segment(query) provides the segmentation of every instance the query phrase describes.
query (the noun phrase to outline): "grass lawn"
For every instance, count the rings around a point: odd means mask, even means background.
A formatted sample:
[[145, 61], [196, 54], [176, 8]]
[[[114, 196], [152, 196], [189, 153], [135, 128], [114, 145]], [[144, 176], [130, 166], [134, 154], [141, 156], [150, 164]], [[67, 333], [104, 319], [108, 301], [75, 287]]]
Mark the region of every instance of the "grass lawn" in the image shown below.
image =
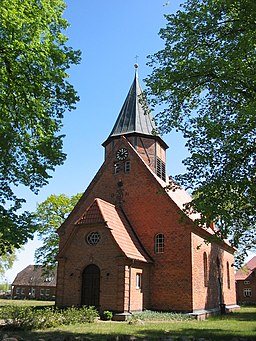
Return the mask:
[[0, 299], [0, 308], [1, 306], [12, 305], [29, 306], [39, 307], [50, 306], [54, 306], [55, 302], [53, 301], [47, 301], [29, 300], [18, 300], [4, 299]]
[[[204, 321], [198, 321], [194, 320], [186, 321], [163, 321], [146, 321], [142, 324], [129, 324], [126, 322], [99, 321], [91, 324], [79, 324], [44, 330], [36, 330], [27, 332], [21, 331], [15, 331], [11, 332], [0, 329], [0, 341], [5, 333], [10, 336], [14, 334], [22, 337], [26, 340], [31, 340], [36, 341], [42, 338], [53, 341], [60, 340], [60, 336], [63, 338], [71, 334], [77, 337], [82, 337], [88, 340], [117, 340], [117, 335], [119, 340], [125, 340], [125, 336], [133, 336], [138, 340], [164, 340], [170, 338], [176, 339], [182, 336], [193, 337], [197, 339], [202, 338], [212, 339], [210, 341], [221, 340], [230, 340], [235, 337], [240, 337], [247, 338], [251, 340], [256, 340], [256, 307], [242, 307], [239, 311], [227, 315], [214, 317]], [[18, 304], [18, 301], [12, 301], [8, 300], [9, 304], [15, 303]], [[32, 301], [21, 301], [27, 303], [31, 304]], [[41, 302], [41, 305], [45, 304], [50, 302]], [[2, 304], [2, 300], [0, 300], [0, 307]], [[35, 301], [37, 306], [39, 301]]]

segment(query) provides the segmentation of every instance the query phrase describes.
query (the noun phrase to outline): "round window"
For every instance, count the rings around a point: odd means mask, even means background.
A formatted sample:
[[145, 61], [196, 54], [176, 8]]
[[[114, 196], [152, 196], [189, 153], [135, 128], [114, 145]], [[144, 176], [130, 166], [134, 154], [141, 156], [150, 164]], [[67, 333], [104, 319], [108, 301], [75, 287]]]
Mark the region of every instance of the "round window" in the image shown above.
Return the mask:
[[92, 232], [88, 234], [86, 238], [87, 243], [90, 245], [95, 245], [99, 242], [100, 238], [100, 234], [97, 232]]

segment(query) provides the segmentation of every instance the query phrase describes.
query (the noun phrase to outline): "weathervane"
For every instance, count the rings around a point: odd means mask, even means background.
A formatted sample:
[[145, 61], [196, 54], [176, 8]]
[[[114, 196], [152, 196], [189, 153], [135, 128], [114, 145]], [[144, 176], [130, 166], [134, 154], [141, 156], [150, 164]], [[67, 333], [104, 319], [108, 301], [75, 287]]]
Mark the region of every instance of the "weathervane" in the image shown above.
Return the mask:
[[138, 60], [139, 56], [137, 54], [135, 57], [135, 63], [134, 66], [136, 70], [138, 67]]

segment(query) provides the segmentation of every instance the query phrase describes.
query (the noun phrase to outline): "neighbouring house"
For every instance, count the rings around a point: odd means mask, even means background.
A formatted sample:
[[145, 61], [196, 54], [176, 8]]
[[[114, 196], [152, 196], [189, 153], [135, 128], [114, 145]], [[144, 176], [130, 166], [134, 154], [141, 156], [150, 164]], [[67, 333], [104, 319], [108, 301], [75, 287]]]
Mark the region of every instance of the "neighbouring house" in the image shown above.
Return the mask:
[[[56, 305], [60, 307], [71, 306], [93, 305], [101, 311], [109, 310], [122, 314], [146, 309], [166, 311], [195, 312], [215, 312], [236, 306], [236, 299], [234, 269], [234, 249], [227, 243], [221, 240], [211, 243], [205, 243], [214, 233], [214, 226], [201, 228], [194, 222], [198, 215], [194, 213], [184, 216], [183, 205], [192, 199], [182, 188], [166, 191], [166, 186], [175, 184], [166, 174], [166, 150], [168, 146], [158, 134], [154, 121], [147, 104], [144, 102], [136, 67], [135, 76], [133, 82], [112, 130], [103, 145], [105, 149], [105, 160], [94, 178], [69, 216], [58, 230], [60, 240], [59, 245]], [[79, 151], [81, 158], [83, 148], [93, 148], [85, 145]]]
[[242, 268], [237, 271], [235, 275], [236, 285], [237, 302], [240, 304], [256, 304], [256, 256], [254, 256], [251, 260], [246, 263]]
[[30, 265], [17, 274], [12, 284], [12, 299], [25, 299], [48, 300], [55, 300], [56, 290], [56, 281], [57, 271], [56, 269], [47, 271], [40, 265]]

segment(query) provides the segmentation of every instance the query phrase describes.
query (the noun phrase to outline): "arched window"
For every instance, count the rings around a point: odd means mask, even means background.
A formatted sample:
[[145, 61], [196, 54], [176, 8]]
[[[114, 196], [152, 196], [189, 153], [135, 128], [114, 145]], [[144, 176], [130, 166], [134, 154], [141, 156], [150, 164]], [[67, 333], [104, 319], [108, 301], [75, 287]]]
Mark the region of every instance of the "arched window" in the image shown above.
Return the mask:
[[227, 262], [227, 286], [229, 290], [230, 288], [230, 273], [229, 262]]
[[207, 287], [208, 285], [208, 260], [206, 252], [204, 252], [203, 257], [204, 274], [204, 286]]
[[160, 233], [155, 236], [155, 253], [163, 253], [164, 251], [164, 234]]

